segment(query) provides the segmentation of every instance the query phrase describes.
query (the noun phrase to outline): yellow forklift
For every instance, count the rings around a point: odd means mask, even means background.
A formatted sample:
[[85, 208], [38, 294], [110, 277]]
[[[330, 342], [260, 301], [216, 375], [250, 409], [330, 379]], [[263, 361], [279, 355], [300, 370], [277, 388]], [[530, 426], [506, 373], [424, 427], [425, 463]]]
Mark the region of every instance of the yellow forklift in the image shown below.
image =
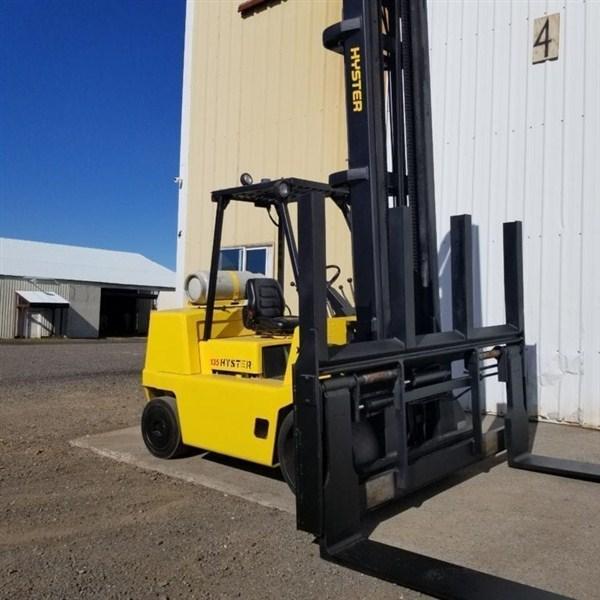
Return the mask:
[[[283, 292], [285, 247], [288, 252], [295, 280], [298, 281], [298, 253], [288, 207], [302, 195], [315, 190], [332, 198], [348, 220], [347, 193], [320, 183], [296, 179], [264, 180], [255, 185], [246, 172], [241, 178], [241, 186], [213, 192], [212, 199], [217, 208], [211, 264], [209, 274], [191, 275], [186, 283], [189, 305], [183, 309], [152, 312], [143, 379], [147, 402], [142, 417], [142, 436], [147, 447], [154, 456], [170, 459], [183, 455], [191, 448], [199, 448], [271, 467], [279, 465], [285, 481], [294, 489], [294, 472], [292, 367], [299, 353], [298, 317], [285, 315], [287, 307]], [[249, 203], [266, 211], [278, 232], [277, 279], [241, 272], [219, 270], [222, 231], [226, 209], [233, 202]], [[347, 323], [354, 311], [348, 299], [333, 287], [341, 271], [337, 265], [329, 265], [330, 277], [327, 284], [329, 314], [328, 339], [330, 344], [346, 344]]]
[[[489, 447], [506, 447], [509, 466], [600, 483], [600, 465], [534, 454], [531, 450], [527, 405], [524, 306], [522, 226], [519, 221], [503, 223], [505, 317], [502, 323], [483, 327], [475, 321], [471, 216], [459, 215], [451, 218], [451, 329], [441, 328], [426, 0], [343, 0], [342, 20], [324, 30], [324, 46], [344, 57], [348, 154], [348, 170], [330, 175], [329, 185], [293, 179], [256, 183], [244, 176], [240, 187], [212, 192], [217, 211], [209, 280], [197, 306], [152, 314], [143, 382], [149, 400], [142, 418], [143, 439], [153, 454], [169, 458], [195, 446], [269, 466], [280, 464], [285, 478], [295, 490], [297, 528], [315, 535], [323, 558], [440, 598], [482, 599], [557, 598], [554, 594], [369, 539], [377, 509], [485, 459]], [[219, 282], [219, 251], [225, 209], [233, 201], [249, 202], [276, 215], [281, 244], [287, 244], [299, 296], [299, 319], [285, 315], [282, 272], [274, 279], [231, 275], [229, 285]], [[326, 197], [338, 204], [351, 229], [354, 309], [333, 287], [339, 268], [329, 278], [326, 257]], [[483, 380], [491, 376], [505, 384], [507, 408], [504, 431], [482, 431]], [[298, 202], [297, 250], [288, 211], [289, 202]]]

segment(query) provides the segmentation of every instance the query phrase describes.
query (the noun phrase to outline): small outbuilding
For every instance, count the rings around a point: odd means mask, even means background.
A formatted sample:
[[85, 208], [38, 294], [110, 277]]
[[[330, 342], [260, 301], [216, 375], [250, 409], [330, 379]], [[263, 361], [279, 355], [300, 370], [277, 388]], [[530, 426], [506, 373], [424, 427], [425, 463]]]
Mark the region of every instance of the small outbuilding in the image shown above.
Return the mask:
[[125, 252], [4, 238], [0, 238], [0, 338], [37, 338], [54, 336], [82, 338], [147, 335], [150, 311], [156, 307], [158, 292], [174, 290], [176, 273], [137, 253]]

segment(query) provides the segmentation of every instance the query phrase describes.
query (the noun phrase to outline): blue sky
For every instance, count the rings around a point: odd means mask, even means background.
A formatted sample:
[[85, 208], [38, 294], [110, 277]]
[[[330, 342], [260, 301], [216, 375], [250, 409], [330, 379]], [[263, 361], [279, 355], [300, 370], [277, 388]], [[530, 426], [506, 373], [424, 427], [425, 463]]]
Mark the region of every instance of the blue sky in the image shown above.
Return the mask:
[[175, 267], [177, 188], [172, 179], [178, 174], [185, 5], [183, 0], [0, 0], [0, 236], [139, 252], [169, 267]]

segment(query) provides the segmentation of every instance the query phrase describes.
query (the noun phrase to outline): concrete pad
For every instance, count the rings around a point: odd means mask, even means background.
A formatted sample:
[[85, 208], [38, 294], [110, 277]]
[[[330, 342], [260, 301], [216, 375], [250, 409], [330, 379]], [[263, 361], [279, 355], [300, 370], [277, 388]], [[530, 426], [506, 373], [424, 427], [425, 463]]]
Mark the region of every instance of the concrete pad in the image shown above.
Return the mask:
[[[371, 539], [576, 598], [597, 598], [600, 585], [600, 485], [513, 469], [506, 465], [502, 454], [470, 468], [401, 502], [377, 512], [368, 522]], [[293, 496], [275, 471], [204, 453], [171, 462], [153, 458], [144, 447], [139, 431], [136, 427], [73, 440], [72, 444], [138, 467], [159, 472], [290, 513], [295, 511]], [[534, 452], [600, 463], [600, 432], [546, 424], [531, 426], [535, 433]]]
[[106, 433], [81, 437], [70, 442], [72, 446], [88, 449], [99, 455], [144, 469], [157, 472], [189, 482], [217, 490], [221, 492], [246, 499], [261, 505], [291, 513], [295, 513], [295, 499], [287, 485], [281, 478], [278, 470], [259, 466], [209, 453], [198, 453], [187, 457], [171, 460], [164, 460], [152, 456], [143, 443], [139, 427], [132, 427]]
[[[509, 468], [503, 455], [497, 455], [415, 495], [391, 508], [371, 522], [371, 539], [575, 598], [597, 598], [600, 587], [600, 485]], [[532, 427], [535, 431], [534, 452], [574, 459], [600, 463], [600, 432], [565, 426], [540, 424]]]

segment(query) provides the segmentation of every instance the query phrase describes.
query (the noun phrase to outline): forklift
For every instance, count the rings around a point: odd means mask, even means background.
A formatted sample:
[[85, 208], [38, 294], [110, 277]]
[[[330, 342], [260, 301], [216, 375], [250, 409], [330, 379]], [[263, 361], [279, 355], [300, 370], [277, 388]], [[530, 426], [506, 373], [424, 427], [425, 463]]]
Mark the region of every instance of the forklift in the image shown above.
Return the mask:
[[[348, 222], [349, 209], [346, 192], [324, 184], [292, 178], [262, 181], [253, 185], [251, 175], [243, 173], [239, 187], [215, 191], [211, 196], [217, 210], [210, 270], [207, 277], [205, 273], [187, 277], [186, 288], [191, 305], [183, 310], [152, 312], [143, 377], [143, 384], [148, 401], [142, 415], [142, 437], [153, 456], [169, 459], [181, 456], [194, 447], [275, 468], [279, 465], [283, 477], [293, 491], [295, 486], [292, 372], [300, 344], [297, 316], [286, 315], [286, 303], [283, 292], [285, 253], [287, 249], [295, 281], [299, 280], [299, 256], [288, 206], [312, 191], [332, 199]], [[277, 280], [257, 274], [233, 271], [220, 271], [221, 241], [226, 209], [233, 204], [246, 203], [263, 210], [277, 229], [278, 251]], [[341, 272], [337, 265], [328, 265], [329, 277], [326, 288], [326, 300], [330, 317], [327, 324], [328, 339], [331, 344], [347, 343], [347, 325], [354, 312], [352, 305], [334, 286]]]
[[[245, 176], [240, 187], [212, 192], [217, 209], [210, 274], [204, 305], [152, 315], [143, 382], [148, 400], [141, 422], [145, 443], [156, 456], [173, 457], [190, 445], [271, 466], [281, 465], [283, 476], [295, 492], [298, 529], [314, 534], [325, 559], [439, 598], [556, 598], [556, 594], [370, 540], [366, 520], [382, 514], [378, 509], [486, 458], [490, 447], [506, 451], [509, 466], [600, 483], [600, 465], [532, 454], [525, 386], [522, 227], [518, 221], [503, 224], [505, 323], [483, 327], [475, 326], [474, 309], [472, 224], [469, 214], [451, 218], [452, 330], [441, 331], [434, 190], [433, 145], [426, 0], [343, 0], [342, 20], [323, 31], [324, 48], [342, 55], [344, 65], [349, 168], [330, 176], [328, 185], [288, 178], [254, 184]], [[219, 253], [224, 211], [231, 201], [244, 201], [276, 213], [281, 243], [286, 242], [299, 298], [299, 318], [285, 316], [281, 272], [276, 279], [248, 278], [244, 288], [227, 297], [219, 292]], [[353, 307], [333, 289], [337, 271], [327, 279], [325, 203], [329, 197], [342, 211], [351, 233], [354, 294]], [[503, 430], [485, 433], [482, 424], [482, 381], [491, 376], [506, 384], [507, 411]], [[287, 207], [289, 202], [298, 203], [297, 249]]]

